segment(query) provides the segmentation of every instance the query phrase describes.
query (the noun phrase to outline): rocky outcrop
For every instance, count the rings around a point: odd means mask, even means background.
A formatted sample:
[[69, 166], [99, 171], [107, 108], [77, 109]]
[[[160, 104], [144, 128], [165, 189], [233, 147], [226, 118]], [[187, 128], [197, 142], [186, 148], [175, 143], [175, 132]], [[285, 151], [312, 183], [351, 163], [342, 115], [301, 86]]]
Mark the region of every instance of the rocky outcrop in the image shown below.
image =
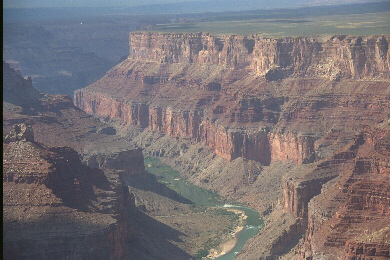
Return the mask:
[[82, 158], [88, 166], [95, 168], [105, 169], [109, 169], [121, 171], [126, 175], [141, 175], [145, 174], [144, 158], [142, 152], [141, 148], [133, 150], [128, 150], [119, 152], [111, 153], [95, 153], [86, 155]]
[[315, 148], [314, 147], [315, 138], [312, 136], [307, 136], [303, 135], [299, 136], [288, 132], [289, 133], [278, 133], [270, 135], [271, 158], [274, 160], [287, 161], [292, 161], [298, 164], [314, 161]]
[[28, 141], [33, 141], [34, 139], [34, 135], [33, 131], [31, 127], [26, 125], [27, 124], [21, 123], [23, 124], [18, 124], [13, 126], [13, 130], [8, 134], [5, 137], [4, 142], [9, 143], [9, 142], [13, 142], [21, 140]]
[[204, 63], [221, 64], [231, 66], [244, 66], [249, 65], [255, 42], [252, 37], [230, 35], [221, 37], [217, 37], [207, 33], [176, 34], [152, 33], [146, 33], [140, 32], [130, 34], [130, 57], [134, 59], [151, 61], [165, 63]]
[[[13, 259], [36, 258], [58, 259], [67, 258], [75, 259], [84, 258], [121, 258], [124, 253], [124, 245], [128, 236], [128, 222], [124, 208], [125, 200], [122, 191], [118, 191], [117, 185], [110, 189], [111, 183], [101, 170], [93, 169], [81, 164], [77, 152], [70, 148], [56, 148], [48, 149], [32, 140], [23, 140], [9, 141], [3, 144], [3, 198], [4, 224], [3, 251], [4, 257]], [[116, 195], [110, 201], [109, 205], [105, 207], [97, 202], [111, 194]], [[59, 213], [61, 217], [61, 221], [56, 217]]]
[[390, 196], [389, 181], [389, 153], [381, 149], [389, 146], [389, 131], [373, 128], [358, 135], [353, 145], [345, 151], [334, 157], [343, 156], [345, 163], [339, 166], [341, 175], [331, 183], [323, 186], [321, 194], [313, 198], [308, 205], [308, 230], [300, 245], [299, 253], [302, 258], [321, 258], [374, 259], [389, 259], [389, 200]]
[[390, 254], [390, 245], [388, 244], [376, 243], [365, 243], [351, 242], [347, 242], [345, 248], [345, 250], [346, 254], [345, 259], [350, 260], [372, 260], [376, 259], [381, 260], [386, 260], [389, 258]]
[[330, 78], [334, 80], [347, 79], [359, 79], [374, 77], [389, 79], [389, 37], [383, 36], [360, 37], [343, 35], [322, 38], [318, 37], [305, 37], [276, 39], [259, 37], [255, 35], [244, 36], [240, 35], [231, 35], [215, 36], [208, 33], [175, 34], [167, 33], [149, 33], [137, 32], [130, 34], [130, 59], [156, 62], [161, 63], [206, 63], [224, 65], [235, 68], [250, 67], [256, 74], [264, 75], [270, 80], [277, 80], [291, 75], [312, 77], [317, 76]]
[[[149, 33], [130, 33], [130, 53], [128, 58], [113, 68], [100, 81], [75, 92], [75, 105], [85, 111], [109, 119], [119, 119], [123, 122], [171, 136], [205, 144], [213, 149], [215, 154], [239, 165], [240, 160], [255, 160], [266, 168], [268, 173], [274, 173], [280, 162], [287, 163], [281, 185], [281, 205], [273, 198], [263, 210], [278, 219], [265, 230], [270, 240], [262, 245], [264, 252], [251, 255], [248, 247], [246, 258], [275, 258], [288, 252], [304, 235], [296, 254], [304, 258], [311, 257], [321, 258], [323, 253], [318, 246], [326, 242], [312, 236], [329, 234], [320, 229], [335, 213], [339, 207], [344, 208], [335, 191], [343, 186], [344, 177], [354, 183], [362, 177], [346, 178], [354, 171], [369, 170], [378, 173], [384, 173], [389, 160], [368, 160], [357, 152], [364, 146], [375, 146], [382, 154], [390, 150], [382, 143], [371, 139], [372, 135], [354, 136], [370, 126], [387, 122], [389, 107], [389, 36], [340, 36], [269, 39], [256, 36], [214, 36], [207, 33], [183, 34]], [[208, 167], [198, 163], [187, 163], [186, 157], [179, 157], [173, 164], [181, 163], [191, 168], [191, 179], [206, 187], [217, 189], [211, 177], [234, 185], [227, 185], [230, 189], [218, 187], [226, 195], [239, 194], [242, 199], [257, 201], [246, 190], [259, 191], [262, 187], [261, 182], [244, 180], [248, 170], [243, 177], [230, 176], [220, 178], [225, 172], [207, 173]], [[360, 208], [387, 211], [384, 202], [373, 196], [364, 196], [363, 187], [369, 186], [369, 191], [376, 191], [373, 186], [365, 183], [350, 188], [355, 191], [349, 200], [351, 206], [346, 213], [353, 213]], [[323, 252], [333, 257], [343, 258], [334, 251], [347, 253], [351, 250], [343, 250], [348, 239], [332, 234], [328, 240], [330, 248]], [[151, 148], [151, 155], [171, 157], [172, 153], [160, 148]], [[284, 224], [277, 235], [273, 234], [277, 224]], [[380, 196], [387, 201], [387, 185]], [[370, 176], [368, 180], [376, 182], [379, 176]], [[274, 206], [282, 206], [277, 212], [273, 214]], [[258, 243], [254, 240], [250, 245], [256, 247]], [[267, 180], [260, 171], [255, 173]], [[146, 146], [150, 141], [140, 141]], [[178, 144], [178, 154], [183, 153]], [[251, 166], [250, 161], [241, 166]], [[340, 220], [347, 220], [344, 215]]]
[[376, 77], [385, 79], [389, 78], [389, 39], [383, 36], [377, 37], [333, 36], [327, 39], [305, 38], [292, 38], [276, 40], [270, 39], [266, 39], [255, 43], [255, 57], [254, 66], [257, 73], [264, 74], [266, 71], [266, 77], [275, 80], [285, 77], [290, 74], [301, 76], [317, 76], [330, 78], [331, 80], [352, 79], [358, 79], [372, 77]]
[[3, 89], [8, 91], [17, 88], [15, 89], [33, 88], [32, 85], [32, 79], [31, 77], [27, 77], [27, 79], [24, 79], [20, 71], [18, 70], [13, 70], [8, 63], [7, 63], [3, 61]]
[[[69, 96], [61, 95], [47, 95], [23, 83], [23, 77], [10, 68], [4, 66], [4, 81], [8, 88], [3, 90], [3, 254], [6, 259], [113, 259], [130, 258], [127, 242], [131, 235], [130, 221], [128, 216], [130, 208], [134, 203], [125, 183], [124, 176], [128, 174], [143, 176], [144, 172], [143, 157], [141, 151], [127, 141], [112, 135], [115, 130], [95, 119], [74, 106]], [[103, 164], [92, 167], [82, 164], [88, 157], [101, 154]]]
[[[152, 130], [158, 131], [175, 136], [180, 136], [189, 137], [198, 142], [202, 142], [215, 149], [217, 154], [229, 160], [232, 160], [238, 157], [244, 157], [250, 159], [254, 159], [265, 164], [270, 164], [270, 152], [267, 134], [266, 130], [248, 132], [243, 130], [229, 129], [223, 127], [215, 124], [208, 118], [204, 118], [203, 112], [195, 111], [176, 111], [171, 108], [158, 107], [152, 108], [146, 104], [122, 104], [112, 99], [107, 99], [103, 94], [92, 94], [91, 96], [82, 92], [75, 93], [75, 103], [81, 108], [86, 111], [90, 111], [98, 115], [106, 115], [112, 118], [121, 118], [125, 123], [138, 125], [141, 127], [148, 127]], [[83, 102], [87, 100], [93, 100], [89, 105]]]
[[[130, 54], [128, 58], [108, 72], [104, 78], [90, 86], [75, 92], [75, 104], [84, 111], [111, 118], [118, 118], [126, 123], [156, 130], [169, 135], [186, 137], [214, 148], [217, 154], [229, 160], [239, 157], [256, 160], [266, 165], [276, 160], [291, 161], [299, 164], [315, 161], [316, 141], [324, 136], [334, 126], [344, 125], [356, 115], [361, 114], [366, 117], [341, 130], [351, 136], [356, 129], [372, 124], [380, 119], [389, 106], [388, 98], [380, 93], [387, 90], [389, 52], [387, 36], [368, 36], [364, 37], [336, 36], [327, 38], [311, 37], [275, 39], [262, 38], [255, 35], [245, 36], [230, 35], [217, 37], [207, 33], [182, 34], [150, 33], [135, 32], [130, 34]], [[370, 96], [371, 88], [377, 88], [380, 94], [375, 97]], [[337, 107], [343, 107], [346, 112], [337, 111]], [[358, 96], [350, 96], [350, 92], [355, 92]]]
[[[267, 216], [266, 225], [260, 234], [249, 240], [242, 252], [238, 254], [237, 259], [298, 259], [389, 259], [389, 150], [389, 140], [388, 121], [384, 123], [367, 129], [356, 136], [354, 140], [344, 148], [340, 149], [331, 157], [312, 164], [295, 165], [282, 177], [282, 195], [281, 204], [277, 204]], [[267, 178], [262, 181], [267, 183]]]

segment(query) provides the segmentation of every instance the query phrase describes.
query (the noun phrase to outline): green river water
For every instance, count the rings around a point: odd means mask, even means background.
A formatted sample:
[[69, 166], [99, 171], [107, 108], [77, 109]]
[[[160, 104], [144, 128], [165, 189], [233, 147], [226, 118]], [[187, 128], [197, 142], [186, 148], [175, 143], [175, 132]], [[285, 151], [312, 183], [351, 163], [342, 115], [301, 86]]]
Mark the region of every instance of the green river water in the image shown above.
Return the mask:
[[145, 157], [145, 163], [146, 169], [149, 173], [154, 174], [159, 182], [163, 183], [175, 191], [182, 196], [190, 200], [195, 204], [200, 206], [213, 207], [232, 208], [239, 209], [245, 212], [246, 216], [247, 216], [245, 228], [236, 235], [237, 243], [233, 250], [228, 253], [217, 258], [217, 260], [232, 260], [243, 247], [248, 239], [258, 234], [263, 225], [263, 220], [260, 219], [258, 212], [253, 209], [244, 206], [225, 204], [217, 194], [205, 189], [196, 186], [181, 179], [178, 171], [176, 171], [169, 166], [162, 164], [158, 158]]

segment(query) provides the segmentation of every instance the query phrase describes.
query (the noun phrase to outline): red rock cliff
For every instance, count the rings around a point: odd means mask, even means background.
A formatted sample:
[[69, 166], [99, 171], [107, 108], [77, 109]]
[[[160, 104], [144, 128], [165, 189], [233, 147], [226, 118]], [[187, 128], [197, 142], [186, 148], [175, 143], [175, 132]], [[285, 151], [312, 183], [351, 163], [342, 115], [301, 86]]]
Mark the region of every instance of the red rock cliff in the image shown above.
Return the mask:
[[272, 39], [255, 36], [240, 36], [234, 35], [216, 36], [206, 33], [182, 34], [150, 33], [130, 33], [130, 56], [108, 72], [104, 78], [85, 88], [75, 92], [75, 104], [86, 112], [122, 119], [125, 123], [138, 125], [172, 135], [185, 136], [214, 148], [217, 154], [229, 160], [239, 157], [254, 159], [265, 164], [278, 160], [300, 163], [314, 161], [317, 148], [325, 147], [318, 140], [336, 126], [341, 129], [341, 139], [349, 139], [359, 129], [380, 120], [389, 106], [388, 80], [389, 76], [389, 36], [368, 36], [364, 37], [336, 36], [325, 38], [311, 37]]
[[[89, 115], [74, 106], [70, 97], [63, 95], [47, 95], [33, 88], [29, 82], [6, 64], [3, 64], [3, 85], [7, 87], [3, 89], [3, 228], [3, 256], [8, 259], [114, 259], [129, 258], [126, 242], [129, 238], [129, 206], [132, 200], [122, 175], [127, 174], [144, 174], [143, 155], [139, 149], [112, 134], [111, 129]], [[86, 160], [89, 156], [98, 158], [100, 165], [94, 167], [106, 168], [103, 170], [81, 164], [80, 155]]]
[[[212, 147], [217, 154], [229, 160], [239, 157], [253, 159], [266, 165], [280, 161], [291, 161], [299, 166], [285, 175], [282, 185], [282, 206], [293, 218], [290, 240], [280, 240], [275, 244], [274, 255], [283, 254], [289, 241], [296, 240], [307, 230], [298, 254], [302, 257], [322, 257], [323, 246], [331, 248], [326, 251], [333, 258], [351, 257], [353, 252], [366, 258], [373, 252], [369, 243], [344, 235], [346, 228], [342, 231], [336, 228], [349, 219], [359, 220], [362, 216], [354, 211], [364, 209], [366, 213], [379, 213], [378, 219], [389, 221], [389, 215], [382, 219], [387, 210], [385, 202], [389, 199], [389, 186], [382, 186], [382, 178], [367, 173], [385, 173], [390, 160], [367, 159], [362, 157], [365, 150], [373, 145], [376, 151], [387, 151], [382, 142], [377, 142], [376, 134], [356, 135], [371, 126], [387, 121], [390, 106], [389, 85], [389, 36], [350, 36], [308, 37], [273, 39], [254, 36], [214, 36], [207, 33], [187, 34], [139, 33], [130, 33], [130, 55], [127, 59], [113, 68], [98, 82], [75, 92], [75, 104], [85, 111], [98, 115], [121, 119], [125, 122], [174, 136], [184, 136]], [[379, 256], [385, 247], [379, 245], [373, 256]], [[328, 225], [332, 226], [332, 232], [322, 232]], [[323, 198], [318, 203], [320, 211], [315, 206], [316, 198]], [[340, 198], [346, 199], [349, 205], [341, 204]], [[379, 185], [379, 191], [373, 188], [375, 183]], [[386, 227], [382, 222], [378, 229]], [[338, 189], [344, 194], [335, 194]], [[315, 239], [314, 235], [322, 235]], [[378, 130], [373, 133], [383, 133]]]
[[347, 78], [360, 79], [374, 77], [385, 79], [389, 78], [389, 37], [383, 36], [357, 37], [348, 36], [316, 37], [305, 37], [276, 39], [259, 37], [255, 35], [244, 36], [238, 35], [232, 35], [214, 36], [208, 33], [179, 34], [163, 33], [148, 33], [138, 32], [130, 34], [130, 59], [163, 63], [205, 63], [226, 65], [237, 68], [248, 66], [256, 73], [262, 75], [269, 74], [270, 76], [279, 74], [285, 77], [291, 74], [298, 76], [317, 76], [335, 79]]
[[302, 258], [367, 259], [390, 259], [389, 214], [390, 195], [389, 178], [389, 131], [382, 129], [371, 128], [358, 135], [353, 145], [344, 152], [337, 155], [333, 158], [345, 163], [337, 165], [340, 175], [332, 182], [323, 186], [322, 193], [312, 199], [308, 206], [308, 230], [300, 245], [299, 253]]

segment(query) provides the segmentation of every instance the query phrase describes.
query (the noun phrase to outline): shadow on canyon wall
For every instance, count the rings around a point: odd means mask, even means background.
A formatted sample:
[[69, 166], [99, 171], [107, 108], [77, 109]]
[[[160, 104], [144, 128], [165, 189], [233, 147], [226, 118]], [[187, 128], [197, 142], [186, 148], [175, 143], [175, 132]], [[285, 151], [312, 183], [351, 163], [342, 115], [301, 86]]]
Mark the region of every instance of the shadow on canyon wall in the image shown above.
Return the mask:
[[108, 227], [103, 222], [99, 223], [95, 223], [87, 221], [81, 222], [75, 214], [77, 212], [70, 212], [66, 213], [66, 210], [59, 206], [57, 211], [55, 206], [51, 211], [58, 214], [46, 214], [35, 220], [26, 222], [4, 222], [3, 227], [4, 231], [8, 231], [4, 235], [7, 239], [3, 246], [3, 259], [23, 259], [97, 259], [108, 258], [112, 251], [106, 241], [101, 238], [110, 233]]
[[[133, 235], [131, 242], [129, 242], [129, 254], [134, 259], [169, 259], [173, 260], [178, 259], [184, 260], [193, 258], [190, 255], [174, 244], [182, 242], [184, 241], [180, 238], [186, 236], [185, 234], [166, 225], [154, 219], [136, 208], [132, 208], [129, 212], [129, 216], [132, 221]], [[159, 230], [159, 234], [155, 232]]]
[[169, 188], [165, 185], [158, 182], [153, 174], [147, 173], [145, 177], [132, 176], [128, 176], [127, 179], [128, 184], [133, 187], [141, 190], [153, 192], [164, 197], [171, 199], [180, 203], [187, 204], [192, 204], [194, 203], [190, 200], [185, 198], [173, 190]]
[[80, 162], [77, 152], [69, 148], [58, 147], [49, 149], [58, 153], [61, 157], [66, 158], [67, 155], [72, 154], [74, 161], [55, 162], [55, 168], [58, 170], [54, 172], [55, 176], [53, 182], [49, 181], [50, 182], [47, 186], [53, 189], [53, 193], [58, 197], [62, 199], [64, 206], [77, 209], [83, 211], [88, 211], [93, 208], [95, 212], [99, 210], [92, 203], [98, 201], [98, 197], [94, 190], [98, 189], [104, 191], [111, 191], [110, 182], [104, 174], [102, 170], [86, 166]]

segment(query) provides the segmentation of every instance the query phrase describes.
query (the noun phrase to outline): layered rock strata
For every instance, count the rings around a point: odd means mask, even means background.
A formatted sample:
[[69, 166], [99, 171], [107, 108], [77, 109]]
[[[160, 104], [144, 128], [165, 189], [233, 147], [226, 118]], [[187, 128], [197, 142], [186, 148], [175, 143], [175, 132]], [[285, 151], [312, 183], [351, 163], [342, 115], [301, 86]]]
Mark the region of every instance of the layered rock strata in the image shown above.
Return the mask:
[[[7, 141], [3, 145], [3, 207], [4, 215], [3, 254], [5, 258], [14, 259], [24, 259], [28, 258], [39, 259], [83, 259], [96, 258], [118, 259], [124, 255], [125, 243], [129, 236], [128, 231], [129, 222], [126, 218], [124, 207], [126, 203], [126, 198], [122, 191], [122, 187], [114, 182], [110, 182], [101, 170], [93, 169], [81, 164], [77, 152], [70, 148], [56, 148], [48, 149], [32, 140], [21, 139], [14, 141]], [[106, 200], [105, 206], [99, 202]], [[112, 198], [107, 202], [107, 196]]]
[[[84, 111], [112, 118], [120, 118], [125, 122], [176, 136], [189, 137], [198, 142], [202, 142], [215, 149], [217, 154], [229, 160], [239, 157], [253, 159], [267, 165], [277, 159], [299, 163], [314, 161], [316, 148], [314, 142], [326, 134], [333, 125], [345, 124], [347, 119], [355, 121], [347, 132], [378, 121], [389, 106], [387, 90], [389, 74], [389, 36], [354, 37], [350, 36], [312, 37], [272, 39], [255, 36], [214, 36], [207, 33], [183, 34], [142, 33], [130, 33], [130, 56], [108, 72], [105, 77], [88, 87], [75, 92], [75, 104]], [[374, 84], [379, 91], [375, 96], [370, 92]], [[304, 132], [300, 124], [309, 126]], [[360, 117], [362, 108], [368, 111]], [[305, 77], [295, 79], [291, 77]]]
[[[52, 147], [73, 147], [82, 157], [83, 162], [87, 162], [90, 157], [101, 158], [96, 162], [89, 164], [93, 167], [99, 168], [126, 170], [135, 173], [143, 174], [144, 170], [143, 157], [140, 149], [114, 135], [115, 129], [103, 123], [75, 107], [70, 97], [66, 95], [47, 95], [32, 87], [29, 83], [29, 79], [25, 79], [16, 71], [7, 64], [3, 62], [4, 68], [3, 86], [9, 86], [3, 89], [4, 100], [3, 103], [3, 125], [4, 135], [11, 131], [7, 137], [3, 137], [3, 140], [19, 140], [18, 136], [22, 135], [27, 140], [33, 139], [40, 143]], [[23, 135], [19, 133], [21, 128], [26, 128], [28, 124], [28, 131], [23, 131]], [[14, 127], [14, 124], [22, 124], [21, 127]], [[33, 138], [30, 132], [34, 133]]]
[[[216, 154], [238, 165], [235, 160], [254, 160], [268, 166], [267, 172], [273, 174], [280, 162], [299, 164], [294, 167], [286, 165], [286, 173], [282, 179], [280, 204], [275, 198], [267, 210], [259, 209], [279, 219], [268, 224], [263, 235], [268, 235], [269, 239], [261, 243], [262, 235], [251, 239], [238, 258], [254, 259], [276, 258], [287, 253], [306, 232], [304, 241], [297, 246], [297, 254], [304, 258], [320, 257], [307, 233], [322, 227], [321, 222], [314, 221], [312, 199], [333, 194], [328, 192], [327, 188], [337, 189], [339, 185], [335, 182], [345, 174], [358, 168], [366, 168], [366, 163], [351, 164], [357, 152], [346, 150], [346, 146], [351, 146], [360, 139], [356, 135], [368, 127], [387, 121], [389, 108], [389, 36], [340, 36], [270, 39], [257, 36], [214, 36], [207, 33], [185, 34], [147, 33], [130, 33], [130, 53], [128, 58], [113, 68], [98, 82], [75, 92], [75, 105], [85, 111], [109, 119], [119, 119], [125, 123], [204, 144], [212, 148]], [[208, 174], [200, 168], [203, 164], [190, 163], [161, 149], [156, 156], [177, 157], [174, 163], [183, 162], [195, 170], [190, 179], [203, 186], [214, 189], [218, 188], [226, 194], [242, 193], [236, 197], [255, 202], [251, 195], [243, 196], [249, 191], [255, 191], [261, 181], [247, 182], [236, 177], [232, 177], [236, 185], [229, 191], [209, 178], [213, 177], [228, 184], [230, 177], [219, 177], [216, 173]], [[344, 256], [332, 254], [333, 250], [327, 249], [331, 256], [340, 258], [366, 256], [373, 252], [366, 243], [346, 237], [344, 243], [334, 245], [339, 252], [343, 249]], [[335, 203], [333, 208], [321, 205], [322, 212], [335, 213], [337, 206], [343, 208], [343, 203], [337, 200], [329, 200]], [[353, 202], [376, 202], [375, 199], [354, 197]], [[382, 249], [372, 256], [387, 256]], [[279, 222], [283, 225], [274, 233]], [[389, 216], [384, 216], [383, 220], [389, 221]], [[379, 165], [390, 164], [385, 160]], [[382, 229], [387, 225], [381, 224], [378, 229]], [[387, 231], [380, 235], [387, 237]], [[355, 212], [350, 208], [347, 213]], [[379, 249], [385, 248], [379, 243]], [[373, 175], [368, 180], [376, 179]]]
[[371, 77], [378, 77], [386, 80], [389, 76], [389, 37], [384, 36], [354, 37], [344, 35], [320, 38], [316, 37], [283, 38], [277, 39], [265, 38], [254, 35], [243, 36], [238, 35], [215, 36], [208, 33], [178, 34], [152, 33], [137, 32], [130, 34], [130, 59], [164, 63], [203, 63], [215, 64], [238, 68], [249, 66], [252, 71], [260, 75], [265, 75], [271, 79], [289, 76], [291, 74], [298, 76], [317, 76], [335, 79], [347, 78], [360, 79]]
[[316, 258], [374, 259], [390, 259], [389, 216], [390, 195], [389, 178], [389, 129], [380, 128], [371, 128], [358, 135], [355, 141], [347, 150], [340, 153], [335, 156], [339, 160], [344, 159], [345, 165], [340, 167], [340, 176], [330, 184], [326, 184], [322, 189], [323, 193], [313, 198], [308, 205], [308, 230], [300, 245], [300, 253], [302, 258]]
[[[145, 173], [142, 152], [129, 143], [113, 135], [109, 127], [78, 109], [73, 104], [69, 96], [61, 95], [47, 95], [32, 87], [30, 79], [24, 79], [21, 74], [4, 64], [3, 79], [3, 119], [3, 208], [4, 215], [3, 234], [3, 254], [6, 259], [112, 259], [131, 258], [127, 243], [131, 238], [131, 223], [128, 214], [134, 203], [126, 185], [125, 175], [130, 174], [143, 176]], [[86, 162], [88, 157], [99, 157], [110, 163], [89, 167], [82, 163], [81, 159]]]
[[144, 160], [141, 148], [138, 149], [122, 151], [114, 153], [107, 153], [109, 154], [102, 153], [98, 153], [90, 155], [86, 155], [83, 160], [85, 161], [86, 165], [97, 168], [104, 169], [113, 169], [123, 171], [124, 175], [141, 175], [145, 173]]

